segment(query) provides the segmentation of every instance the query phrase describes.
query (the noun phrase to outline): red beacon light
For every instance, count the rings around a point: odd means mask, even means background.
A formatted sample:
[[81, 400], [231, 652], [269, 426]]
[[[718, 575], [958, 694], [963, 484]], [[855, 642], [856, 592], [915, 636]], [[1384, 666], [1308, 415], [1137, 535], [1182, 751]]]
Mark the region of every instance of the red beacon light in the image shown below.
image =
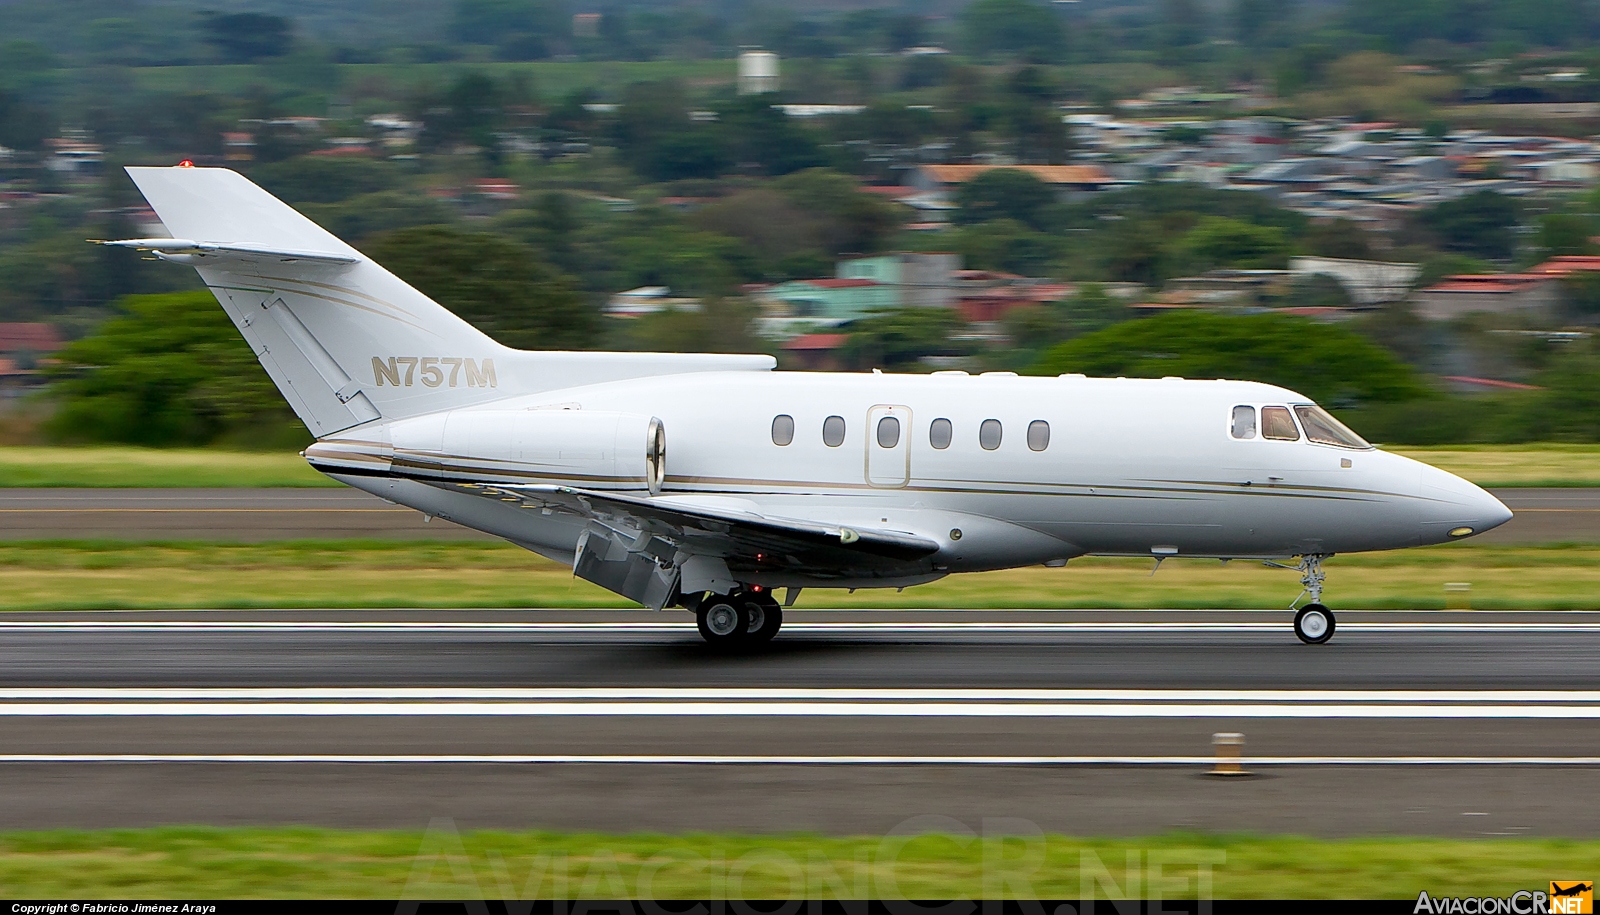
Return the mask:
[[185, 159], [178, 163], [177, 167], [190, 168], [194, 167], [193, 161], [189, 159]]

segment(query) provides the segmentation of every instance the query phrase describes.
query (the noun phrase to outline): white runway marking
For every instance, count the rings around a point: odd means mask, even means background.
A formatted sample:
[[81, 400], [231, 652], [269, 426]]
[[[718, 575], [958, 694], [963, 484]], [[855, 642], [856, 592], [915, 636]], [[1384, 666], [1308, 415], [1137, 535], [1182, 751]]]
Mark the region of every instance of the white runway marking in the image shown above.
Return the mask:
[[430, 701], [503, 701], [664, 700], [725, 702], [782, 700], [940, 702], [983, 701], [1021, 702], [1220, 703], [1587, 703], [1600, 704], [1600, 690], [1385, 690], [1115, 689], [683, 687], [261, 687], [232, 688], [200, 687], [0, 687], [0, 701], [40, 702], [70, 700], [105, 701], [127, 700], [237, 702], [288, 701], [293, 702], [385, 700], [413, 702]]
[[1553, 719], [1600, 719], [1600, 691], [1130, 690], [625, 688], [488, 689], [471, 688], [293, 688], [208, 689], [26, 688], [0, 689], [0, 717], [747, 717], [1066, 718]]
[[[1075, 766], [1211, 766], [1216, 760], [1206, 756], [905, 756], [871, 755], [808, 756], [764, 755], [375, 755], [137, 754], [0, 754], [0, 763], [202, 763], [269, 764], [518, 764], [747, 765], [820, 765]], [[1544, 766], [1600, 766], [1600, 757], [1370, 756], [1246, 757], [1243, 761], [1248, 766], [1322, 765], [1327, 766], [1388, 765], [1455, 766], [1482, 765]]]
[[1339, 719], [1600, 719], [1600, 706], [1422, 705], [1157, 704], [989, 703], [665, 702], [493, 702], [402, 703], [392, 702], [342, 703], [164, 703], [130, 702], [122, 703], [0, 703], [0, 718], [17, 717], [886, 717], [1007, 718], [1271, 718]]
[[[66, 620], [58, 621], [0, 621], [0, 631], [17, 632], [111, 631], [118, 632], [241, 633], [266, 631], [320, 633], [425, 633], [576, 634], [613, 632], [694, 634], [693, 621], [669, 622], [347, 622], [318, 621], [184, 621]], [[1217, 622], [1189, 621], [1105, 622], [905, 622], [801, 622], [784, 624], [783, 634], [844, 635], [940, 633], [984, 634], [989, 633], [1169, 633], [1190, 632], [1234, 633], [1289, 632], [1288, 622]], [[1340, 622], [1339, 633], [1600, 633], [1600, 622]]]

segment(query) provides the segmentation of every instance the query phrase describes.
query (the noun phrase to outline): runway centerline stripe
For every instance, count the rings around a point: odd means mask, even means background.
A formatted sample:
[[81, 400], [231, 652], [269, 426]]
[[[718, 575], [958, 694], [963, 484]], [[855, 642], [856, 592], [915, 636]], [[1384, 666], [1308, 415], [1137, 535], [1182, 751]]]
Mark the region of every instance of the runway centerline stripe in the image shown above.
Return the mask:
[[[1212, 766], [1215, 757], [1199, 756], [906, 756], [880, 755], [794, 756], [778, 755], [376, 755], [292, 754], [270, 755], [241, 754], [0, 754], [0, 764], [212, 763], [235, 764], [353, 764], [458, 765], [462, 764], [537, 765], [589, 764], [606, 765], [770, 765], [851, 766], [935, 765], [956, 766]], [[1244, 758], [1247, 766], [1398, 766], [1402, 765], [1425, 766], [1600, 766], [1600, 757], [1527, 756], [1523, 757], [1453, 756], [1277, 756]]]
[[301, 702], [384, 700], [409, 702], [663, 700], [724, 702], [805, 700], [839, 702], [860, 701], [945, 702], [1294, 703], [1571, 703], [1600, 703], [1600, 690], [1382, 690], [1120, 689], [741, 687], [246, 687], [0, 687], [0, 709], [4, 702], [119, 701], [260, 702], [264, 701]]
[[1167, 704], [1102, 703], [797, 701], [789, 702], [561, 702], [129, 702], [0, 702], [0, 718], [9, 717], [734, 717], [1165, 718], [1448, 719], [1531, 719], [1600, 720], [1600, 705], [1428, 705], [1224, 703]]

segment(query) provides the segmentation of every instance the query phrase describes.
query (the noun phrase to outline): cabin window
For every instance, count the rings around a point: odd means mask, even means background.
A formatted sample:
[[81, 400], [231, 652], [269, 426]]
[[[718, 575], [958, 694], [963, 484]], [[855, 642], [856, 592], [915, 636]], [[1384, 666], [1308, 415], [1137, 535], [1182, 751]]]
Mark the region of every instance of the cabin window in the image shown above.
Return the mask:
[[893, 416], [884, 416], [879, 421], [876, 434], [878, 445], [883, 448], [895, 448], [899, 441], [901, 432], [899, 420]]
[[1041, 420], [1035, 420], [1028, 425], [1027, 436], [1027, 444], [1032, 451], [1039, 452], [1045, 451], [1048, 447], [1050, 438], [1050, 428], [1048, 422]]
[[1288, 409], [1280, 406], [1268, 406], [1261, 409], [1262, 434], [1265, 439], [1285, 441], [1297, 441], [1300, 437], [1298, 430]]
[[1368, 449], [1372, 447], [1351, 430], [1321, 408], [1315, 405], [1299, 405], [1293, 408], [1299, 417], [1307, 439], [1312, 442], [1340, 447], [1358, 449]]
[[838, 447], [844, 442], [846, 431], [846, 424], [844, 418], [837, 415], [827, 417], [824, 421], [822, 429], [824, 444], [830, 447]]
[[1240, 405], [1233, 408], [1230, 428], [1232, 437], [1236, 439], [1247, 440], [1256, 438], [1256, 412], [1254, 406]]
[[934, 449], [943, 450], [949, 447], [953, 438], [953, 429], [951, 421], [945, 418], [934, 419], [930, 426], [929, 435], [930, 444]]
[[1000, 446], [1002, 438], [1002, 426], [1000, 421], [996, 419], [987, 419], [981, 424], [979, 432], [979, 445], [986, 450], [995, 450]]
[[773, 420], [771, 432], [773, 444], [780, 446], [788, 446], [793, 442], [795, 427], [793, 416], [785, 414], [780, 414]]

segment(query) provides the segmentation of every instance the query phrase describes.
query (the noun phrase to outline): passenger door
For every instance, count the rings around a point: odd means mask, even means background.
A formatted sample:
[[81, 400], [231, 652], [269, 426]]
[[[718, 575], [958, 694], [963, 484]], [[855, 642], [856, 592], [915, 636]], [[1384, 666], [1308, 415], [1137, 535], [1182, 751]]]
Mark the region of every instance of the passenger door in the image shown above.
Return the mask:
[[866, 440], [866, 482], [873, 487], [894, 488], [906, 486], [910, 476], [911, 411], [909, 407], [896, 405], [877, 405], [870, 408], [867, 415]]

